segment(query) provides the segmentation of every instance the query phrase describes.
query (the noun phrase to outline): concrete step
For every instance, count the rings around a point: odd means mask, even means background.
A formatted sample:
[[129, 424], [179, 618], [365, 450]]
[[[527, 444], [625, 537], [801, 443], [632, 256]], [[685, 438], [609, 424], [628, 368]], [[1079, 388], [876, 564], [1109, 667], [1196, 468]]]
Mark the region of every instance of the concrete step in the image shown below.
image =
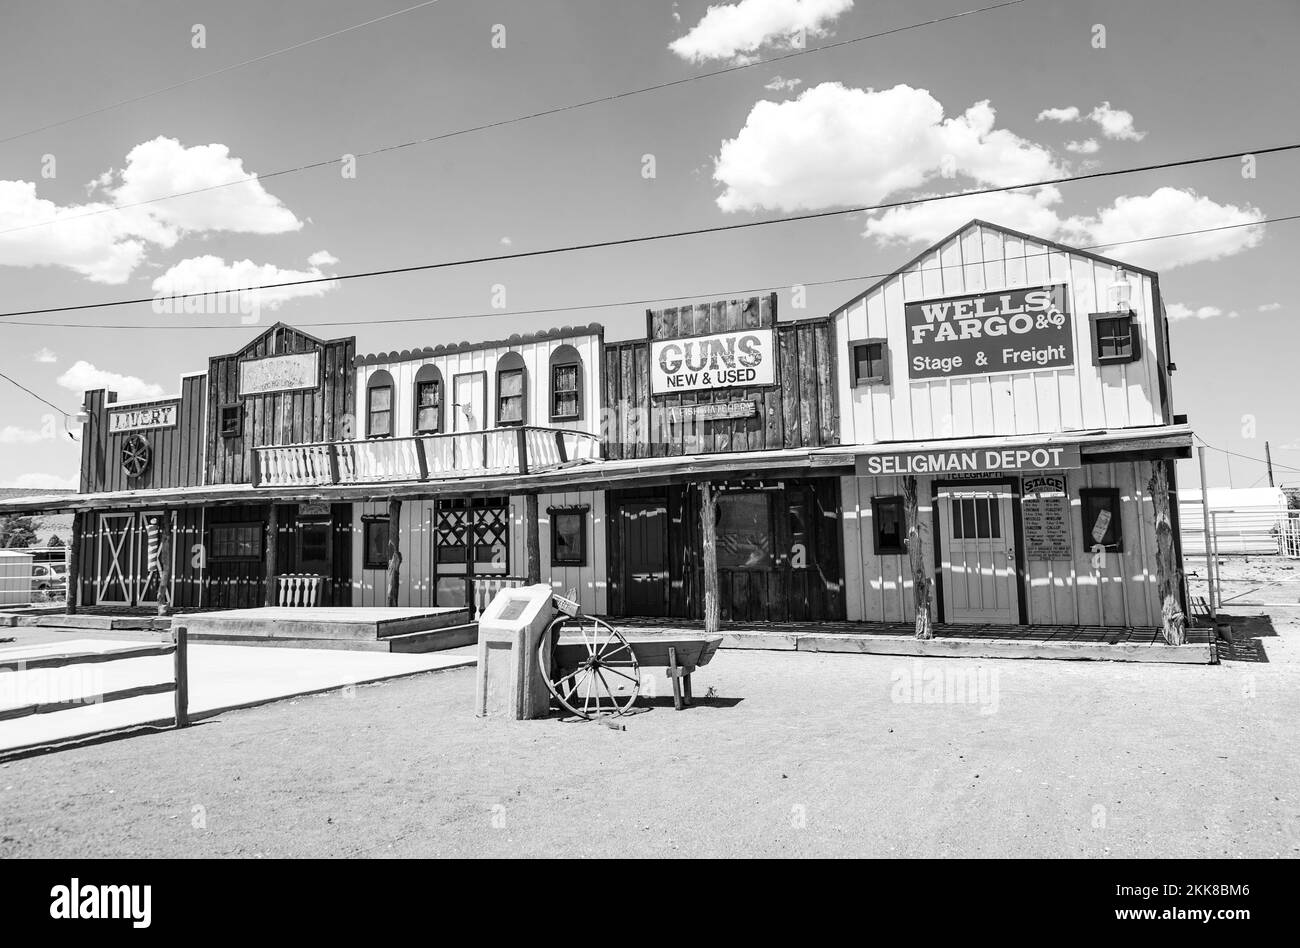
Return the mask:
[[454, 626], [385, 637], [381, 642], [387, 644], [393, 653], [423, 653], [444, 650], [477, 643], [478, 633], [477, 623], [468, 623]]

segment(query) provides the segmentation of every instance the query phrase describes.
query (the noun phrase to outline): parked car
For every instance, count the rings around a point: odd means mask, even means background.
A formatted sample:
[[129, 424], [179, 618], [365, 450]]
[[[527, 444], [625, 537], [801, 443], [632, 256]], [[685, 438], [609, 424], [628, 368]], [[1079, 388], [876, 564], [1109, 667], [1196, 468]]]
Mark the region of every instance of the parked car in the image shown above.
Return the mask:
[[67, 598], [67, 577], [66, 568], [61, 564], [35, 564], [33, 568], [32, 589], [33, 601], [38, 602], [60, 601]]

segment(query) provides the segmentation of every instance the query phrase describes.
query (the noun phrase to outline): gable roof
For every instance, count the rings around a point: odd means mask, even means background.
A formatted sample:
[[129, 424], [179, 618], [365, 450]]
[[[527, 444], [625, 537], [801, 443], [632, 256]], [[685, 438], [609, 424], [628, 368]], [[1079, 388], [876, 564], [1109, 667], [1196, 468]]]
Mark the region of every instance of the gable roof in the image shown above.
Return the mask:
[[1073, 247], [1051, 240], [1022, 232], [981, 219], [976, 217], [917, 254], [899, 268], [877, 281], [854, 297], [831, 311], [834, 315], [856, 304], [888, 282], [909, 271], [928, 255], [975, 227], [981, 227], [1023, 240], [1035, 242], [1057, 251], [1083, 257], [1097, 262], [1143, 274], [1153, 279], [1158, 279], [1158, 274], [1154, 271], [1082, 249]]

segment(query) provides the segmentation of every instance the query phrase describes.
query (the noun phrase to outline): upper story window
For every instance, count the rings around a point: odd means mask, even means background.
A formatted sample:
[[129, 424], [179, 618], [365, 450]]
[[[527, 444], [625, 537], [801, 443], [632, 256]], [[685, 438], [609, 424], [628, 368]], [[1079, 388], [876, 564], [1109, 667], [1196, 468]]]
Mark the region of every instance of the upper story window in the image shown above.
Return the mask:
[[874, 384], [884, 384], [888, 382], [888, 347], [885, 339], [866, 339], [850, 342], [850, 358], [852, 369], [852, 382], [855, 387]]
[[1099, 365], [1131, 362], [1140, 359], [1139, 335], [1134, 313], [1130, 310], [1090, 314], [1093, 340], [1093, 362]]
[[366, 403], [367, 419], [366, 438], [392, 437], [394, 433], [394, 422], [393, 399], [394, 385], [392, 377], [387, 371], [381, 370], [372, 374], [367, 382]]
[[497, 424], [500, 426], [525, 424], [527, 415], [527, 372], [522, 356], [516, 352], [508, 352], [499, 359], [497, 370]]
[[239, 438], [242, 433], [242, 406], [238, 404], [220, 406], [220, 433], [222, 438]]
[[550, 420], [554, 422], [575, 421], [582, 419], [582, 362], [580, 354], [572, 345], [561, 345], [553, 351], [550, 358]]
[[415, 376], [415, 393], [414, 430], [417, 435], [443, 432], [443, 382], [441, 374], [435, 365], [423, 365]]

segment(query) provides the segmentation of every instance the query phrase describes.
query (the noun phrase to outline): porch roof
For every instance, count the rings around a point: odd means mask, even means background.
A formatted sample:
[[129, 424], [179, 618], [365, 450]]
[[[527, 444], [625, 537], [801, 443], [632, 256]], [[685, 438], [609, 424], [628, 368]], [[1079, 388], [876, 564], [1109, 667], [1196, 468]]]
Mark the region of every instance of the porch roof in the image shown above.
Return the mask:
[[858, 456], [915, 451], [938, 451], [997, 446], [1008, 448], [1036, 445], [1079, 445], [1083, 463], [1101, 463], [1147, 456], [1189, 457], [1193, 433], [1187, 424], [1175, 425], [973, 438], [886, 442], [766, 451], [574, 462], [560, 468], [539, 473], [499, 475], [432, 481], [382, 481], [331, 485], [261, 488], [246, 484], [35, 496], [0, 501], [0, 514], [25, 514], [180, 506], [310, 502], [357, 502], [479, 495], [632, 487], [742, 475], [776, 478], [853, 474]]

